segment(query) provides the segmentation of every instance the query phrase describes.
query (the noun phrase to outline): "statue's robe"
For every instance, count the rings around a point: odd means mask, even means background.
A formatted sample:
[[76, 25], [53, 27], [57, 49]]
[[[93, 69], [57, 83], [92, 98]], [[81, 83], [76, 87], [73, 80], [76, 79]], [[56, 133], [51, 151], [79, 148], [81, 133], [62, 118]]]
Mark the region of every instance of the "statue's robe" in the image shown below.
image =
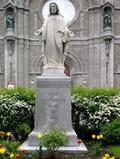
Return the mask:
[[49, 67], [55, 67], [64, 66], [64, 62], [66, 49], [66, 44], [68, 39], [67, 34], [68, 29], [65, 24], [63, 17], [60, 15], [49, 15], [49, 16], [45, 21], [41, 29], [42, 42], [43, 46], [44, 58], [44, 65], [45, 65]]

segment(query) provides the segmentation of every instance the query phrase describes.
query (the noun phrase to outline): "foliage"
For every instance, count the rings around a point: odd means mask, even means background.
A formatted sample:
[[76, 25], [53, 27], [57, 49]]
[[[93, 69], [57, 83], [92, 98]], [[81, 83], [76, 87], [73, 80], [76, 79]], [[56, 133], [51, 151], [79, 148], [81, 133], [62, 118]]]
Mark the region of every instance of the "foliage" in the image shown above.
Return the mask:
[[103, 96], [108, 97], [109, 97], [117, 95], [120, 93], [120, 89], [118, 88], [101, 88], [95, 87], [90, 89], [82, 86], [78, 86], [72, 89], [72, 95], [75, 94], [76, 94], [82, 97], [91, 98], [96, 98], [94, 97], [98, 96], [105, 97]]
[[30, 155], [27, 151], [20, 149], [19, 150], [20, 143], [17, 141], [15, 139], [13, 134], [9, 132], [8, 133], [2, 132], [0, 130], [0, 137], [1, 135], [0, 144], [0, 159], [15, 158], [13, 159], [21, 158], [23, 159], [24, 158], [32, 159], [31, 153]]
[[108, 148], [108, 152], [112, 155], [113, 155], [117, 158], [120, 158], [120, 146], [111, 146]]
[[1, 122], [0, 127], [0, 129], [4, 131], [8, 131], [8, 130], [12, 132], [15, 132], [15, 128], [24, 123], [24, 124], [29, 125], [29, 126], [32, 130], [33, 126], [33, 120], [34, 108], [33, 106], [26, 103], [25, 101], [21, 100], [21, 101], [16, 98], [15, 96], [5, 95], [0, 95], [0, 124]]
[[35, 90], [30, 88], [17, 87], [17, 88], [12, 89], [4, 88], [0, 88], [0, 95], [8, 95], [12, 97], [16, 97], [16, 99], [24, 101], [28, 104], [32, 105], [33, 107], [35, 104]]
[[17, 125], [15, 128], [15, 131], [17, 135], [18, 139], [23, 139], [27, 138], [28, 135], [31, 131], [30, 125], [27, 123], [21, 123], [21, 125]]
[[46, 133], [43, 138], [41, 143], [39, 144], [47, 148], [48, 151], [57, 151], [60, 147], [65, 146], [67, 145], [69, 141], [68, 138], [67, 134], [61, 130], [57, 129], [52, 129]]
[[102, 148], [101, 143], [97, 142], [98, 143], [94, 143], [92, 146], [93, 150], [94, 150], [94, 154], [97, 156], [99, 156], [101, 152], [101, 146]]
[[[93, 95], [88, 93], [89, 94], [88, 96], [86, 91], [86, 98], [85, 95], [85, 90], [84, 88], [84, 93], [80, 95], [80, 92], [72, 95], [72, 115], [73, 125], [79, 137], [87, 138], [91, 136], [91, 134], [99, 132], [101, 127], [105, 124], [116, 118], [118, 116], [120, 116], [120, 95], [113, 96], [111, 96], [116, 94], [115, 89], [112, 90], [112, 93], [106, 93], [106, 96], [104, 95], [95, 96], [95, 90], [97, 89], [94, 89], [94, 93]], [[101, 91], [97, 91], [96, 94], [102, 92], [102, 88]], [[104, 91], [103, 91], [105, 95], [105, 91], [103, 88]], [[111, 91], [111, 89], [108, 91], [107, 92]]]
[[120, 144], [120, 117], [119, 117], [115, 119], [111, 122], [107, 124], [102, 127], [102, 132], [105, 137], [104, 138], [104, 143], [107, 144]]

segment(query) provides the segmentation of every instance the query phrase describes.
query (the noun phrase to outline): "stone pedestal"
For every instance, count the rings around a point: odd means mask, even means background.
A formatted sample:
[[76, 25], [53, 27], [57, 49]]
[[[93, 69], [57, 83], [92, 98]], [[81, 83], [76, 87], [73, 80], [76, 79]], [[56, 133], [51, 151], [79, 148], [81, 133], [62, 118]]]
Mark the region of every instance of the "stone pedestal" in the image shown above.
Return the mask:
[[14, 30], [12, 28], [8, 28], [7, 31], [7, 36], [14, 36]]
[[28, 145], [31, 146], [37, 146], [39, 142], [39, 140], [37, 137], [38, 133], [44, 133], [51, 128], [59, 128], [65, 130], [70, 139], [70, 140], [69, 146], [75, 146], [76, 144], [77, 137], [76, 134], [72, 128], [71, 111], [71, 95], [70, 90], [71, 86], [71, 82], [70, 78], [65, 75], [64, 74], [62, 71], [57, 70], [57, 74], [53, 74], [53, 73], [52, 69], [51, 71], [46, 70], [44, 74], [36, 79], [36, 89], [37, 93], [36, 100], [35, 121], [35, 127], [31, 134], [29, 135], [28, 140]]

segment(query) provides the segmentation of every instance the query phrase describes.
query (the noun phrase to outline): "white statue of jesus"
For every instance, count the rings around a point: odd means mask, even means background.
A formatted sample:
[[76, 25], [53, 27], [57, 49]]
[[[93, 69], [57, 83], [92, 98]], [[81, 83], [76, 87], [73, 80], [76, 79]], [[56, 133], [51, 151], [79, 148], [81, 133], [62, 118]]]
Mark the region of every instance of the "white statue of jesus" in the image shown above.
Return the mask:
[[56, 3], [52, 2], [49, 6], [49, 11], [50, 13], [48, 17], [45, 21], [41, 28], [39, 29], [35, 32], [35, 35], [41, 35], [42, 45], [44, 56], [44, 67], [49, 68], [59, 68], [64, 67], [64, 63], [65, 59], [66, 51], [67, 42], [69, 41], [69, 36], [73, 36], [74, 35], [67, 27], [65, 23], [64, 19], [62, 15], [60, 15], [58, 6]]

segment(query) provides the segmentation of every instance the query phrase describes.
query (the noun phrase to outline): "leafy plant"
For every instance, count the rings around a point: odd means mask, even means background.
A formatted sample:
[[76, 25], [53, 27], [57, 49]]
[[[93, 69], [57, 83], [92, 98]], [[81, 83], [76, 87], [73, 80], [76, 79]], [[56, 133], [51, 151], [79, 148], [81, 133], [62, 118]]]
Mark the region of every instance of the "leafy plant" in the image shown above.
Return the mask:
[[101, 143], [97, 142], [93, 144], [93, 149], [96, 156], [99, 156], [101, 152], [101, 147], [102, 149]]
[[68, 137], [65, 132], [61, 131], [63, 130], [55, 129], [51, 129], [51, 130], [47, 132], [44, 136], [41, 145], [42, 143], [42, 146], [46, 147], [48, 151], [57, 151], [60, 147], [68, 145], [69, 142]]
[[117, 158], [120, 158], [120, 146], [110, 146], [108, 149], [108, 151], [109, 153]]
[[102, 133], [104, 136], [104, 141], [103, 139], [105, 145], [106, 144], [120, 144], [120, 117], [117, 118], [111, 122], [107, 124], [105, 124], [102, 128]]
[[22, 124], [16, 126], [15, 131], [17, 135], [18, 139], [23, 139], [27, 138], [28, 135], [31, 131], [30, 125], [26, 123], [22, 123]]

